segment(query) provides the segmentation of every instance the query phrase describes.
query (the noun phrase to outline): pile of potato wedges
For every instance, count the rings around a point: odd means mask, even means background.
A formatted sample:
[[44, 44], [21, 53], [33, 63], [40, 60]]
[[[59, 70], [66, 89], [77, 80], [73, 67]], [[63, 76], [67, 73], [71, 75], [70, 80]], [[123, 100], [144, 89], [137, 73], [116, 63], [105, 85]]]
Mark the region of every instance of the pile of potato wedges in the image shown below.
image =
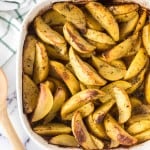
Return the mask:
[[114, 148], [122, 146], [129, 147], [146, 141], [150, 139], [150, 66], [149, 62], [150, 50], [150, 24], [148, 18], [148, 11], [137, 4], [103, 4], [99, 2], [90, 1], [83, 4], [68, 2], [62, 2], [54, 3], [51, 8], [41, 15], [37, 16], [30, 25], [28, 30], [23, 49], [23, 103], [24, 111], [34, 131], [48, 141], [48, 143], [68, 147], [80, 147], [84, 149], [94, 150], [108, 148]]

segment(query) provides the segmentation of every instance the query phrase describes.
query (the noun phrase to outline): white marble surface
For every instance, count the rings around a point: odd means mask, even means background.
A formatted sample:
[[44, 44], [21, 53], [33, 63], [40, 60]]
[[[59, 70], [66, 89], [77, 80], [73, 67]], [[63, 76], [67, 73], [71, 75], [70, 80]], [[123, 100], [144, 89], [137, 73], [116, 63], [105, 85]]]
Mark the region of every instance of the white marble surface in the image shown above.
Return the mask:
[[[3, 69], [7, 76], [8, 82], [8, 96], [7, 100], [8, 104], [8, 110], [9, 116], [13, 125], [16, 130], [16, 131], [25, 147], [26, 150], [43, 150], [34, 143], [28, 136], [24, 130], [19, 117], [18, 110], [16, 95], [16, 77], [15, 73], [16, 69], [16, 64], [15, 64], [16, 59], [15, 58], [16, 56], [14, 55], [7, 63], [4, 67], [3, 65]], [[11, 144], [9, 142], [5, 136], [5, 135], [0, 125], [0, 150], [12, 150]]]

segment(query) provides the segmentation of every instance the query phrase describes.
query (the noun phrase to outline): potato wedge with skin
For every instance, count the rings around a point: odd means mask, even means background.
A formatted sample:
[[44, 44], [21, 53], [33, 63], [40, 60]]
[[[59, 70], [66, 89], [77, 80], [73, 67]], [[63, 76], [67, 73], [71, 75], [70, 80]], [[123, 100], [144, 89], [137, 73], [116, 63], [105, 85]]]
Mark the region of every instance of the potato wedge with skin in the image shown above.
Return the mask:
[[92, 16], [86, 9], [82, 9], [82, 10], [84, 13], [86, 20], [87, 27], [91, 29], [99, 31], [103, 31], [104, 30], [97, 20], [96, 19], [95, 20], [93, 16], [92, 18]]
[[136, 55], [132, 61], [125, 75], [124, 79], [127, 80], [128, 80], [134, 77], [143, 69], [147, 62], [148, 58], [146, 51], [144, 48], [140, 48]]
[[49, 88], [49, 83], [47, 80], [45, 83], [41, 83], [40, 86], [40, 91], [36, 107], [32, 116], [32, 117], [31, 121], [34, 122], [38, 121], [45, 117], [51, 109], [53, 105], [53, 96]]
[[56, 3], [52, 6], [54, 10], [55, 10], [67, 18], [65, 19], [67, 20], [73, 24], [74, 24], [75, 27], [79, 29], [82, 33], [85, 33], [86, 31], [86, 21], [85, 16], [80, 8], [79, 9], [76, 5], [69, 3], [61, 2], [63, 3]]
[[105, 96], [100, 98], [100, 101], [103, 103], [107, 102], [113, 98], [112, 94], [113, 96], [113, 88], [115, 87], [119, 87], [124, 89], [125, 90], [129, 90], [127, 89], [131, 88], [132, 84], [126, 81], [120, 80], [118, 81], [116, 81], [106, 85], [107, 86], [105, 86], [100, 89], [106, 93], [106, 95]]
[[138, 75], [131, 79], [127, 81], [133, 85], [131, 87], [127, 89], [127, 93], [130, 94], [137, 90], [139, 88], [143, 81], [145, 76], [145, 74], [147, 70], [147, 68], [149, 64], [149, 63], [148, 61], [145, 67]]
[[65, 125], [66, 124], [58, 123], [48, 123], [50, 124], [43, 125], [39, 125], [33, 128], [33, 129], [37, 134], [42, 135], [46, 135], [50, 136], [54, 135], [67, 134], [71, 133], [71, 128], [70, 127]]
[[90, 115], [86, 118], [86, 123], [87, 127], [92, 134], [101, 139], [108, 139], [107, 135], [106, 135], [104, 127], [102, 123], [96, 124], [98, 123], [95, 123], [93, 119], [92, 114]]
[[69, 98], [63, 105], [61, 110], [61, 114], [62, 118], [66, 118], [64, 117], [66, 116], [72, 112], [74, 112], [74, 111], [88, 103], [93, 101], [97, 99], [102, 96], [104, 96], [104, 93], [102, 91], [95, 89], [87, 89], [82, 91], [81, 91]]
[[54, 118], [57, 114], [57, 113], [61, 108], [61, 107], [65, 101], [66, 99], [66, 93], [63, 87], [57, 87], [56, 92], [55, 92], [53, 97], [54, 101], [53, 99], [53, 105], [51, 109], [47, 115], [44, 119], [44, 124], [46, 124], [52, 120], [54, 119]]
[[45, 13], [43, 14], [42, 18], [44, 22], [51, 26], [64, 25], [66, 21], [66, 18], [62, 15], [56, 11], [52, 9], [49, 10]]
[[36, 84], [32, 81], [28, 75], [23, 74], [23, 80], [22, 82], [23, 86], [22, 84], [23, 88], [23, 106], [26, 113], [30, 113], [33, 112], [33, 111], [36, 106], [39, 93], [39, 90]]
[[23, 72], [28, 75], [31, 76], [32, 76], [33, 72], [33, 69], [35, 60], [36, 44], [37, 41], [34, 36], [30, 35], [29, 34], [26, 38], [23, 49]]
[[75, 137], [68, 134], [61, 134], [56, 136], [55, 136], [50, 139], [49, 142], [50, 143], [56, 145], [64, 146], [73, 147], [79, 147], [79, 145], [76, 140]]
[[128, 120], [127, 124], [130, 125], [134, 124], [135, 123], [143, 120], [147, 120], [150, 121], [150, 114], [137, 114], [139, 115], [134, 115]]
[[149, 56], [150, 56], [150, 33], [149, 35], [150, 31], [150, 23], [146, 25], [143, 27], [142, 36], [142, 38], [143, 44]]
[[96, 47], [96, 51], [98, 52], [102, 52], [110, 49], [115, 45], [112, 45], [104, 43], [96, 42], [92, 40], [87, 39], [87, 41]]
[[127, 128], [127, 132], [131, 134], [132, 135], [138, 134], [149, 129], [150, 129], [150, 120], [141, 120], [132, 124]]
[[122, 14], [116, 15], [114, 16], [117, 21], [120, 22], [127, 22], [134, 18], [137, 14], [137, 11], [131, 11], [133, 12]]
[[138, 37], [138, 33], [137, 33], [133, 35], [128, 38], [119, 44], [114, 47], [108, 51], [104, 52], [103, 56], [104, 56], [105, 59], [109, 62], [113, 61], [114, 60], [119, 59], [126, 56], [134, 47], [134, 45]]
[[134, 33], [138, 32], [143, 28], [146, 21], [147, 15], [147, 10], [145, 9], [143, 9], [137, 24], [135, 29]]
[[55, 61], [51, 61], [53, 60], [49, 61], [50, 66], [50, 70], [52, 70], [58, 74], [63, 81], [64, 81], [71, 93], [72, 94], [73, 94], [77, 93], [80, 89], [79, 83], [77, 79], [75, 77], [62, 63]]
[[105, 116], [109, 111], [115, 103], [115, 100], [113, 99], [103, 104], [96, 109], [93, 114], [93, 119], [98, 125], [98, 123], [102, 123], [103, 120]]
[[139, 9], [139, 5], [137, 4], [122, 4], [118, 5], [112, 5], [107, 8], [115, 15], [118, 15], [125, 14], [129, 13], [133, 11], [137, 11]]
[[[128, 65], [132, 62], [131, 61], [133, 58], [132, 56], [136, 55], [137, 51], [138, 52], [142, 45], [142, 41], [141, 37], [137, 37], [139, 38], [135, 41], [134, 46], [126, 55], [125, 58], [127, 62], [127, 66], [130, 66]], [[131, 60], [130, 60], [130, 59], [131, 59]]]
[[145, 90], [144, 91], [145, 95], [145, 99], [148, 104], [150, 104], [150, 71], [149, 71], [146, 77], [145, 82]]
[[34, 21], [34, 25], [36, 33], [41, 40], [46, 43], [54, 46], [58, 48], [59, 49], [61, 54], [66, 54], [67, 50], [67, 44], [64, 38], [60, 34], [55, 31], [49, 26], [44, 22], [40, 16], [38, 16]]
[[138, 143], [140, 143], [146, 141], [150, 139], [150, 129], [149, 129], [145, 131], [135, 135], [134, 137], [137, 139], [138, 139]]
[[108, 9], [100, 3], [96, 2], [90, 2], [84, 6], [86, 7], [86, 8], [91, 14], [101, 25], [109, 34], [114, 40], [114, 41], [118, 41], [119, 39], [119, 28], [117, 23], [114, 17]]
[[130, 100], [127, 94], [124, 89], [116, 87], [113, 88], [113, 89], [115, 100], [116, 98], [116, 102], [119, 113], [119, 123], [122, 124], [126, 122], [127, 122], [127, 121], [131, 116], [131, 110], [132, 112], [131, 104]]
[[115, 61], [111, 61], [109, 64], [117, 68], [121, 69], [126, 70], [126, 66], [124, 62], [121, 60], [113, 60]]
[[97, 85], [102, 86], [106, 84], [106, 80], [105, 80], [98, 75], [94, 69], [95, 68], [93, 68], [87, 63], [83, 61], [79, 58], [80, 57], [76, 55], [72, 47], [71, 47], [69, 51], [69, 57], [71, 65], [77, 77], [80, 81], [86, 85]]
[[69, 59], [68, 55], [66, 54], [62, 54], [61, 55], [60, 50], [57, 49], [51, 46], [52, 45], [45, 44], [46, 49], [47, 51], [48, 57], [52, 59], [61, 60], [68, 61]]
[[106, 44], [114, 45], [115, 43], [115, 42], [110, 36], [109, 37], [106, 33], [98, 31], [91, 29], [87, 29], [87, 32], [84, 34], [82, 35], [86, 37], [86, 38], [99, 43], [105, 43], [103, 44], [107, 43]]
[[66, 22], [63, 28], [63, 30], [64, 36], [68, 43], [77, 51], [84, 54], [87, 53], [94, 51], [96, 48], [96, 47], [86, 41], [79, 33], [71, 23], [67, 22]]
[[69, 91], [66, 86], [65, 83], [62, 82], [62, 81], [52, 77], [48, 77], [48, 81], [52, 81], [55, 85], [55, 89], [60, 88], [61, 88], [65, 91], [66, 95], [66, 100], [69, 96]]
[[95, 136], [94, 137], [91, 133], [90, 135], [93, 141], [97, 147], [99, 149], [103, 149], [104, 145], [104, 144], [100, 139]]
[[40, 84], [39, 83], [44, 81], [47, 77], [49, 72], [49, 67], [48, 56], [44, 45], [42, 44], [44, 43], [38, 42], [36, 44], [36, 51], [35, 60], [33, 74], [33, 80], [34, 80], [36, 84]]
[[91, 102], [88, 103], [79, 108], [75, 111], [65, 116], [66, 117], [61, 119], [66, 120], [72, 120], [73, 115], [76, 111], [80, 112], [80, 113], [82, 117], [83, 118], [84, 118], [90, 115], [94, 110], [94, 104]]
[[126, 72], [126, 70], [122, 69], [112, 66], [105, 61], [104, 61], [101, 59], [94, 56], [92, 56], [92, 62], [93, 66], [97, 69], [99, 74], [105, 79], [109, 80], [110, 81], [114, 81], [119, 80], [125, 76]]
[[138, 22], [139, 18], [139, 14], [138, 13], [134, 16], [136, 17], [133, 17], [130, 21], [123, 23], [121, 23], [119, 28], [120, 30], [120, 40], [124, 40], [129, 34], [133, 32]]
[[73, 115], [72, 122], [72, 126], [71, 124], [72, 128], [73, 134], [75, 137], [78, 143], [84, 148], [90, 150], [94, 150], [94, 149], [96, 150], [97, 148], [96, 144], [95, 144], [86, 128], [81, 116], [79, 112], [77, 112]]
[[118, 142], [119, 142], [119, 144], [127, 146], [133, 145], [137, 143], [137, 139], [129, 134], [119, 125], [115, 119], [110, 116], [112, 115], [107, 114], [106, 118], [105, 116], [104, 124], [106, 131], [107, 135], [109, 136], [111, 140]]

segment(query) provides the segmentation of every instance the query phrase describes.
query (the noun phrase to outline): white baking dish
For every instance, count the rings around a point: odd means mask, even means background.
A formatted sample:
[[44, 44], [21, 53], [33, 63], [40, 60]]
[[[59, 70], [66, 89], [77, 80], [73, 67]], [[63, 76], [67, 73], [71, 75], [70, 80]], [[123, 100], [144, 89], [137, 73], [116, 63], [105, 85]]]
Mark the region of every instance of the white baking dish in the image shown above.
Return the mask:
[[[35, 17], [36, 16], [46, 10], [49, 9], [54, 2], [63, 1], [70, 1], [68, 0], [43, 0], [39, 3], [33, 8], [32, 9], [25, 18], [22, 24], [19, 43], [19, 48], [17, 52], [17, 74], [16, 72], [17, 78], [17, 97], [19, 113], [20, 118], [23, 126], [25, 130], [31, 139], [44, 150], [64, 150], [68, 149], [73, 150], [80, 150], [77, 148], [65, 148], [57, 146], [52, 145], [47, 143], [44, 139], [32, 131], [32, 130], [29, 123], [27, 118], [23, 111], [22, 96], [22, 62], [23, 46], [24, 42], [27, 32], [28, 25], [32, 22]], [[150, 148], [150, 141], [147, 141], [147, 142], [137, 145], [127, 149], [134, 150], [149, 150]], [[125, 149], [127, 148], [119, 148], [116, 150], [127, 150]]]

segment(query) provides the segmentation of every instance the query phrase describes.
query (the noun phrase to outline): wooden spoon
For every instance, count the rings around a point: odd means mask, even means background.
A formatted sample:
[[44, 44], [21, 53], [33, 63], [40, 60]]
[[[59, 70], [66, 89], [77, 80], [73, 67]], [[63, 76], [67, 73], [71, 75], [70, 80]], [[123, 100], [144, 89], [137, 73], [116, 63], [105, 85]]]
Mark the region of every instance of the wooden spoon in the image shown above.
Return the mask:
[[23, 145], [19, 139], [12, 125], [8, 116], [7, 109], [7, 105], [6, 101], [7, 95], [7, 80], [4, 73], [3, 73], [1, 69], [0, 70], [0, 123], [2, 126], [9, 140], [12, 144], [14, 150], [24, 150], [24, 146]]

